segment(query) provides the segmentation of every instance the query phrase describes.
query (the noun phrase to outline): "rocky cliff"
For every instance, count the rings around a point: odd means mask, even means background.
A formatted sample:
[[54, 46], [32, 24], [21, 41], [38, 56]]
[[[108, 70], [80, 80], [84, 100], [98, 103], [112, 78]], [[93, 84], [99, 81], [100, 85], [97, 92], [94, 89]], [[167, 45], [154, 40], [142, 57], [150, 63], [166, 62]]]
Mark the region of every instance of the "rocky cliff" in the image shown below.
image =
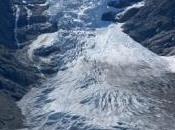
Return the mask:
[[[126, 9], [125, 13], [119, 14], [121, 15], [116, 15], [116, 12], [113, 12], [113, 11], [105, 13], [102, 17], [103, 20], [117, 22], [125, 23], [123, 27], [125, 32], [131, 36], [132, 38], [140, 43], [144, 46], [148, 48], [152, 51], [160, 55], [174, 55], [175, 53], [175, 10], [174, 5], [175, 7], [175, 1], [161, 0], [144, 0], [146, 1], [138, 0], [114, 0], [110, 2], [109, 1], [108, 5], [113, 7], [119, 9], [119, 11], [124, 10]], [[130, 5], [132, 4], [136, 4], [132, 8], [128, 8], [128, 9], [125, 7]], [[143, 2], [144, 6], [137, 4], [138, 2]]]
[[42, 33], [52, 32], [57, 30], [56, 25], [49, 20], [49, 16], [43, 13], [48, 7], [45, 0], [33, 0], [28, 3], [24, 1], [18, 0], [4, 0], [0, 2], [0, 20], [1, 18], [0, 27], [0, 129], [9, 130], [16, 129], [22, 127], [22, 123], [23, 117], [20, 111], [15, 102], [20, 100], [26, 93], [30, 89], [30, 85], [36, 84], [40, 77], [40, 73], [37, 69], [32, 63], [28, 62], [22, 50], [25, 50], [24, 46], [31, 43], [36, 37]]
[[144, 46], [148, 48], [154, 52], [160, 55], [174, 55], [175, 53], [175, 10], [174, 5], [175, 7], [175, 1], [163, 0], [146, 0], [145, 2], [145, 6], [144, 6], [135, 14], [134, 14], [132, 18], [128, 19], [124, 27], [125, 32], [127, 33], [133, 38]]
[[15, 21], [15, 16], [13, 14], [12, 1], [8, 0], [2, 0], [0, 3], [0, 20], [1, 18], [0, 27], [0, 44], [1, 44], [5, 45], [9, 47], [13, 47], [14, 49], [15, 45], [15, 37], [14, 33]]
[[[37, 69], [32, 63], [28, 62], [25, 56], [20, 52], [24, 52], [26, 45], [30, 44], [34, 40], [42, 33], [48, 33], [57, 31], [57, 24], [50, 20], [50, 16], [45, 12], [49, 7], [45, 0], [32, 0], [28, 1], [22, 0], [2, 0], [0, 3], [0, 20], [1, 18], [0, 27], [0, 129], [4, 129], [11, 130], [22, 127], [22, 123], [23, 117], [15, 102], [21, 99], [26, 93], [30, 89], [30, 85], [34, 84], [41, 78], [40, 73]], [[159, 55], [175, 55], [175, 27], [174, 29], [175, 21], [175, 2], [166, 0], [145, 0], [145, 5], [138, 8], [133, 8], [128, 10], [123, 14], [116, 16], [116, 12], [112, 12], [114, 11], [104, 13], [102, 17], [103, 20], [116, 22], [125, 22], [123, 27], [125, 32], [129, 34], [132, 38], [139, 42], [143, 45]], [[113, 7], [118, 9], [117, 13], [123, 11], [126, 7], [143, 0], [113, 0], [108, 3], [108, 6]], [[47, 54], [46, 52], [42, 53], [42, 49], [35, 52], [35, 56], [36, 55], [44, 56], [56, 50], [58, 51], [61, 48], [53, 46], [47, 49]], [[47, 74], [51, 73], [50, 68], [53, 70], [53, 66], [57, 66], [58, 62], [55, 62], [55, 65], [52, 65], [46, 72], [46, 69], [42, 72]]]

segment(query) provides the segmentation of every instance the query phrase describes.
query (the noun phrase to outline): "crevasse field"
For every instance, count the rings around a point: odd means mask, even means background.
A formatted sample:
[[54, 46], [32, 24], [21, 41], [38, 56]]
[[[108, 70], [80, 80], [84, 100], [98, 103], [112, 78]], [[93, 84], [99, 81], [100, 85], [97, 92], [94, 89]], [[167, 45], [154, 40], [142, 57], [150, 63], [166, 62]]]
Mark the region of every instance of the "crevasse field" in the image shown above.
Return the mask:
[[[133, 7], [139, 7], [144, 6], [144, 2], [138, 3], [121, 11], [107, 6], [108, 0], [47, 0], [51, 7], [45, 12], [52, 16], [51, 20], [56, 21], [59, 29], [57, 33], [41, 34], [28, 48], [28, 56], [29, 60], [33, 61], [38, 68], [42, 67], [42, 63], [48, 64], [57, 63], [58, 73], [48, 78], [38, 87], [33, 88], [18, 104], [26, 117], [25, 124], [27, 130], [115, 130], [175, 130], [175, 120], [171, 114], [174, 96], [174, 89], [173, 85], [175, 82], [173, 72], [175, 72], [175, 61], [173, 57], [161, 57], [153, 53], [136, 42], [126, 34], [122, 32], [122, 24], [101, 21], [102, 14], [108, 10], [118, 11], [120, 14]], [[34, 55], [34, 51], [41, 48], [45, 51], [52, 47], [61, 49], [45, 57], [41, 57]]]

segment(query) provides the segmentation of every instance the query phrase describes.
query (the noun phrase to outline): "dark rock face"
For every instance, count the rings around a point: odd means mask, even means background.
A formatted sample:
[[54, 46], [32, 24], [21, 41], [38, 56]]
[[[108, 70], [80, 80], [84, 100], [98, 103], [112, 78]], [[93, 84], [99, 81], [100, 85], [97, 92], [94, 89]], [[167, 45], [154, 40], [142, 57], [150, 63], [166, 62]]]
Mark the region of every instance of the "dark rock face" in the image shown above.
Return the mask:
[[18, 28], [18, 35], [17, 37], [20, 43], [22, 44], [24, 42], [36, 39], [37, 37], [38, 36], [43, 33], [48, 33], [57, 31], [57, 26], [56, 24], [46, 23], [41, 23], [37, 24], [34, 24], [30, 26]]
[[124, 26], [124, 31], [127, 33], [137, 41], [142, 43], [142, 44], [150, 49], [154, 52], [161, 55], [173, 55], [174, 53], [174, 48], [175, 44], [174, 40], [175, 18], [175, 1], [161, 0], [146, 0], [146, 2], [145, 6], [140, 9], [137, 13], [137, 14], [133, 16], [130, 20], [128, 20]]
[[57, 30], [57, 26], [49, 21], [49, 16], [42, 13], [48, 8], [48, 5], [39, 5], [45, 3], [45, 0], [32, 0], [27, 2], [20, 0], [2, 0], [0, 3], [0, 20], [1, 18], [0, 27], [0, 129], [5, 130], [14, 130], [23, 127], [23, 117], [20, 111], [15, 102], [19, 100], [27, 93], [30, 88], [30, 85], [36, 84], [40, 78], [39, 73], [36, 67], [35, 67], [30, 63], [23, 63], [25, 59], [24, 60], [22, 54], [17, 53], [21, 50], [17, 50], [17, 47], [27, 45], [23, 43], [25, 43], [35, 39], [39, 35], [42, 33], [53, 32]]
[[2, 46], [0, 46], [0, 84], [0, 90], [2, 91], [16, 100], [18, 100], [26, 93], [29, 88], [28, 86], [36, 82], [39, 77], [40, 76], [37, 76], [35, 68], [29, 65], [25, 65], [20, 62], [16, 59], [15, 54], [12, 50], [12, 52], [8, 49]]
[[143, 45], [147, 47], [152, 51], [158, 54], [165, 55], [175, 55], [175, 30], [172, 30], [168, 31], [164, 31], [154, 36], [153, 37], [142, 42]]
[[38, 73], [36, 68], [32, 67], [32, 65], [28, 64], [24, 64], [20, 62], [16, 55], [15, 50], [10, 49], [0, 45], [0, 129], [5, 130], [14, 130], [23, 126], [23, 117], [20, 111], [20, 110], [14, 102], [19, 100], [27, 93], [30, 88], [29, 86], [32, 84], [35, 84], [40, 77]]
[[22, 63], [21, 59], [17, 59], [17, 57], [16, 53], [18, 50], [9, 49], [8, 47], [17, 47], [14, 43], [19, 42], [18, 44], [23, 45], [23, 43], [31, 41], [29, 40], [34, 40], [37, 36], [43, 33], [53, 32], [57, 30], [57, 25], [50, 22], [49, 20], [49, 16], [48, 16], [43, 13], [47, 8], [48, 10], [48, 6], [49, 5], [45, 4], [46, 0], [33, 0], [29, 1], [19, 0], [3, 0], [0, 4], [0, 16], [2, 23], [1, 21], [0, 28], [0, 44], [4, 44], [0, 46], [0, 90], [15, 100], [17, 100], [21, 99], [24, 94], [28, 91], [29, 87], [29, 85], [36, 83], [36, 82], [39, 78], [37, 70], [34, 66], [30, 64], [26, 64]]
[[[29, 63], [25, 64], [20, 61], [21, 60], [26, 60], [21, 58], [17, 59], [17, 54], [18, 50], [14, 50], [9, 48], [8, 47], [13, 47], [15, 46], [15, 42], [18, 42], [18, 47], [26, 45], [25, 42], [30, 43], [30, 41], [35, 39], [39, 35], [43, 33], [46, 33], [53, 32], [57, 31], [57, 25], [53, 23], [49, 20], [49, 16], [44, 13], [45, 10], [49, 8], [47, 4], [45, 4], [46, 0], [33, 0], [29, 1], [21, 0], [3, 0], [0, 4], [0, 17], [2, 21], [0, 25], [0, 43], [4, 45], [0, 45], [0, 88], [1, 92], [3, 92], [15, 100], [15, 101], [21, 99], [24, 94], [28, 91], [30, 85], [36, 83], [36, 81], [40, 78], [38, 73], [39, 73], [35, 67]], [[22, 55], [24, 54], [19, 54]]]
[[27, 4], [43, 4], [47, 1], [45, 0], [31, 0], [29, 1], [27, 0], [27, 2], [23, 2], [23, 0], [13, 0], [13, 3], [16, 4], [24, 5]]
[[143, 1], [141, 0], [113, 0], [109, 2], [108, 1], [108, 6], [110, 6], [116, 8], [123, 8], [131, 5], [136, 2]]
[[141, 1], [142, 0], [114, 0], [109, 2], [108, 1], [108, 6], [111, 7], [117, 8], [116, 9], [116, 11], [110, 11], [103, 14], [101, 19], [104, 21], [119, 22], [124, 22], [126, 21], [135, 15], [139, 10], [139, 8], [133, 8], [129, 9], [126, 13], [118, 14], [123, 11], [124, 11], [124, 10], [126, 7]]
[[5, 93], [0, 92], [0, 129], [3, 130], [13, 130], [23, 127], [22, 122], [23, 116], [22, 116], [20, 111], [19, 109], [14, 102], [9, 96], [4, 94]]
[[2, 0], [0, 3], [0, 20], [1, 18], [0, 27], [0, 129], [3, 130], [12, 130], [17, 129], [22, 127], [23, 119], [23, 117], [21, 113], [19, 108], [17, 106], [14, 101], [18, 100], [26, 93], [28, 88], [23, 86], [25, 82], [30, 83], [28, 75], [27, 77], [27, 72], [25, 72], [24, 67], [20, 66], [24, 66], [18, 62], [15, 58], [12, 52], [10, 52], [8, 48], [15, 49], [17, 48], [15, 37], [14, 29], [15, 27], [15, 19], [12, 1], [10, 0]]
[[130, 9], [125, 13], [123, 15], [119, 15], [117, 19], [118, 22], [124, 22], [128, 20], [133, 17], [133, 16], [137, 14], [137, 12], [141, 9], [139, 8], [132, 8]]
[[34, 0], [30, 1], [14, 0], [13, 2], [15, 6], [16, 10], [20, 11], [18, 13], [18, 15], [19, 17], [16, 22], [17, 26], [16, 31], [16, 38], [18, 41], [18, 45], [24, 47], [22, 46], [26, 45], [26, 42], [29, 42], [37, 38], [37, 36], [43, 33], [49, 33], [57, 31], [57, 24], [50, 21], [50, 17], [45, 13], [44, 12], [47, 8], [48, 10], [48, 4], [45, 4], [46, 0]]
[[116, 22], [116, 14], [118, 13], [114, 12], [110, 11], [112, 12], [107, 12], [102, 15], [102, 20], [107, 21], [111, 21]]
[[1, 19], [0, 26], [0, 30], [1, 28], [0, 35], [0, 44], [2, 44], [9, 47], [15, 48], [15, 39], [14, 32], [15, 20], [15, 16], [14, 18], [13, 13], [12, 4], [10, 0], [1, 0], [0, 5], [0, 21]]

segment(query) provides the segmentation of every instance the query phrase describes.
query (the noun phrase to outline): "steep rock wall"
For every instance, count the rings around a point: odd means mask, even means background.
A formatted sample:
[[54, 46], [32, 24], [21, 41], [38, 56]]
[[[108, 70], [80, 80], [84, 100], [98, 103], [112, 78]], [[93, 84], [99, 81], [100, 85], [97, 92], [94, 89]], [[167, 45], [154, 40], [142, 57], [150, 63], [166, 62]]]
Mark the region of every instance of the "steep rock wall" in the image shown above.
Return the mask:
[[12, 6], [12, 1], [10, 0], [2, 0], [0, 3], [0, 11], [1, 9], [0, 14], [0, 44], [2, 44], [9, 47], [13, 47], [14, 49], [15, 45], [15, 38], [14, 33], [15, 19]]

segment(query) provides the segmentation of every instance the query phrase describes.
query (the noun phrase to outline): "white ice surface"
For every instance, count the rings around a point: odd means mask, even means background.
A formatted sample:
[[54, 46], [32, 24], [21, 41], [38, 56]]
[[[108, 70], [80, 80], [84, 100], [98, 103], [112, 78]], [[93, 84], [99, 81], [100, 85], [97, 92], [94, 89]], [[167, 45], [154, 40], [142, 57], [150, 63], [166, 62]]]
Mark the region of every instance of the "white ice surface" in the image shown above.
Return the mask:
[[[126, 34], [122, 32], [121, 24], [112, 24], [105, 27], [93, 29], [88, 32], [85, 30], [61, 30], [70, 35], [63, 37], [66, 38], [76, 35], [78, 40], [77, 45], [83, 41], [85, 43], [82, 47], [82, 52], [71, 62], [69, 62], [64, 66], [68, 68], [64, 71], [60, 71], [53, 77], [46, 80], [40, 88], [34, 88], [18, 103], [21, 108], [23, 113], [27, 118], [27, 124], [31, 125], [36, 124], [36, 127], [31, 130], [36, 130], [44, 128], [44, 126], [48, 121], [47, 117], [44, 118], [49, 112], [53, 114], [59, 112], [74, 115], [79, 115], [86, 118], [86, 123], [108, 129], [111, 129], [111, 126], [115, 126], [119, 122], [125, 122], [132, 128], [136, 126], [143, 128], [148, 127], [152, 127], [148, 130], [155, 130], [159, 128], [157, 122], [149, 122], [160, 117], [162, 119], [163, 111], [155, 113], [155, 117], [151, 120], [147, 120], [151, 112], [150, 108], [156, 107], [157, 99], [152, 99], [143, 95], [137, 90], [143, 90], [147, 89], [142, 86], [133, 86], [133, 84], [141, 81], [145, 81], [148, 79], [153, 79], [160, 76], [166, 72], [174, 72], [174, 66], [175, 62], [174, 58], [168, 58], [159, 56], [145, 48], [131, 38]], [[57, 33], [47, 34], [43, 34], [36, 39], [30, 46], [28, 51], [29, 57], [32, 61], [33, 51], [42, 46], [52, 46], [58, 38], [58, 34], [63, 32], [59, 31]], [[82, 4], [78, 10], [73, 10], [80, 15], [87, 15], [86, 10], [90, 10], [94, 8], [93, 5], [97, 6], [97, 3], [90, 5]], [[66, 12], [66, 6], [60, 6], [60, 3], [56, 3], [50, 10], [50, 14], [55, 13], [60, 10], [65, 10], [62, 12]], [[71, 126], [66, 126], [66, 124], [59, 122], [48, 128], [55, 130], [56, 126], [60, 124], [68, 129]], [[42, 115], [44, 119], [40, 122], [34, 122], [32, 118]], [[52, 88], [53, 90], [45, 94], [42, 92], [48, 88]], [[46, 103], [43, 99], [51, 100], [53, 102]], [[90, 38], [89, 34], [95, 36]], [[65, 62], [69, 57], [64, 58]], [[43, 100], [39, 101], [40, 96]], [[160, 125], [164, 124], [162, 121]], [[71, 2], [77, 2], [76, 0]], [[82, 32], [84, 35], [80, 35]], [[152, 88], [148, 89], [152, 91]]]
[[[144, 126], [143, 122], [147, 120], [134, 118], [133, 112], [140, 113], [144, 113], [149, 112], [149, 109], [152, 105], [149, 100], [141, 96], [134, 88], [130, 87], [133, 82], [141, 81], [153, 75], [158, 77], [159, 76], [166, 71], [169, 71], [166, 60], [162, 57], [158, 56], [131, 39], [128, 35], [122, 32], [121, 25], [113, 24], [106, 28], [97, 29], [94, 33], [96, 36], [92, 38], [85, 37], [86, 44], [87, 43], [82, 55], [77, 59], [67, 65], [68, 69], [64, 71], [59, 71], [56, 76], [50, 79], [45, 83], [48, 87], [40, 89], [35, 88], [25, 96], [20, 104], [25, 115], [31, 116], [36, 116], [40, 114], [45, 114], [52, 111], [57, 112], [67, 113], [75, 115], [80, 115], [87, 118], [86, 123], [96, 125], [105, 128], [116, 125], [116, 122], [129, 122], [133, 121], [134, 123], [128, 125], [134, 128], [135, 124]], [[37, 98], [43, 90], [49, 87], [55, 89], [46, 95], [45, 96], [49, 100], [54, 100], [50, 103], [43, 103], [42, 108], [36, 108], [32, 105], [36, 103]], [[96, 82], [91, 84], [86, 88], [81, 88], [89, 78], [91, 79], [95, 79]], [[37, 40], [31, 50], [39, 47], [38, 44], [45, 39], [45, 34]], [[50, 39], [48, 36], [44, 46], [49, 41], [53, 41], [54, 37]], [[143, 98], [143, 103], [139, 102], [139, 98]], [[28, 110], [32, 110], [29, 115], [28, 114]], [[80, 103], [82, 102], [87, 102], [84, 104]]]
[[175, 56], [169, 56], [165, 57], [167, 56], [162, 57], [166, 60], [167, 60], [169, 68], [172, 73], [175, 73]]

